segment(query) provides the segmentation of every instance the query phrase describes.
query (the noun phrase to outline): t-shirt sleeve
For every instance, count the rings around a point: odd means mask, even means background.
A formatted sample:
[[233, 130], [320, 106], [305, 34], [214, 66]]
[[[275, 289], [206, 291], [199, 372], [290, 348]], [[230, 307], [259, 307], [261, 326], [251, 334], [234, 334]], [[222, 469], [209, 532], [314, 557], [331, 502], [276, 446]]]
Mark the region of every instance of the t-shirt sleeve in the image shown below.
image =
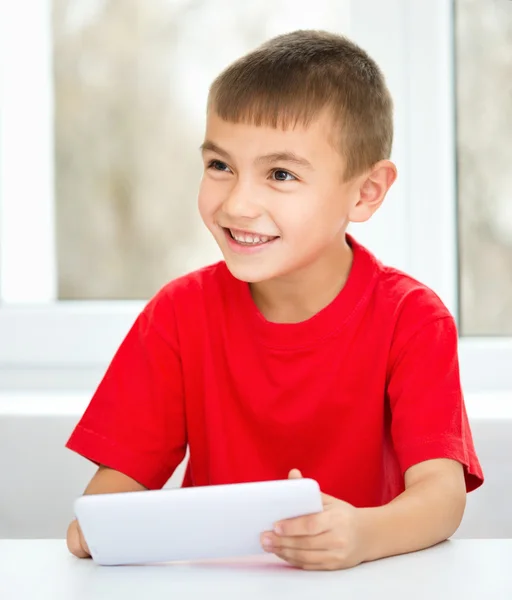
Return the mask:
[[444, 458], [456, 460], [464, 466], [467, 491], [474, 490], [483, 483], [483, 475], [475, 451], [461, 388], [458, 358], [458, 336], [455, 322], [451, 316], [440, 316], [433, 319], [401, 336], [392, 353], [387, 389], [391, 412], [391, 432], [393, 444], [403, 473], [412, 466], [429, 459]]
[[135, 321], [116, 353], [82, 418], [65, 446], [94, 462], [124, 473], [149, 489], [158, 489], [164, 485], [185, 456], [187, 442], [181, 365], [172, 303], [170, 298], [162, 291], [151, 300]]

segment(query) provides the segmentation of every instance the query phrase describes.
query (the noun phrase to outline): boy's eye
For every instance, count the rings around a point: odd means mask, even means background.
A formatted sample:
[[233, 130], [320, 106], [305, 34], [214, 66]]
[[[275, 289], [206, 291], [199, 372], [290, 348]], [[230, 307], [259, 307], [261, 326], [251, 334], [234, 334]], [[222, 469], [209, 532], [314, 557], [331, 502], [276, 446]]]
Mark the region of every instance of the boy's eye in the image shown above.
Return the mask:
[[272, 178], [277, 181], [291, 181], [296, 180], [295, 176], [292, 175], [292, 174], [285, 170], [279, 169], [277, 169], [272, 172]]
[[208, 168], [211, 169], [223, 172], [229, 172], [230, 170], [228, 166], [223, 162], [218, 160], [213, 160], [208, 163]]

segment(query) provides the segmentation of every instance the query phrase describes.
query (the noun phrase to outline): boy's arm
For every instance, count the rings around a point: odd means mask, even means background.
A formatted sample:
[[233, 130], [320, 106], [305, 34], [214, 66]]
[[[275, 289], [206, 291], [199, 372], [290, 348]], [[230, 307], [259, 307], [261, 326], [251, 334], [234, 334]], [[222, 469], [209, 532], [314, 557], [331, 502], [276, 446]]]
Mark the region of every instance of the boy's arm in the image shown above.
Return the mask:
[[[483, 481], [482, 471], [475, 452], [461, 389], [457, 353], [458, 337], [454, 319], [442, 314], [419, 327], [413, 313], [407, 316], [409, 326], [401, 325], [396, 335], [399, 342], [392, 348], [386, 393], [391, 415], [390, 432], [394, 450], [404, 479], [405, 491], [386, 505], [378, 508], [358, 508], [324, 494], [324, 511], [313, 516], [294, 519], [281, 524], [282, 532], [266, 533], [270, 540], [269, 549], [293, 564], [307, 568], [329, 569], [353, 566], [360, 562], [426, 548], [447, 538], [458, 528], [465, 508], [465, 493], [477, 488]], [[435, 315], [435, 305], [429, 311]], [[415, 331], [411, 335], [411, 323]], [[403, 310], [402, 320], [406, 318]]]
[[[182, 365], [174, 307], [171, 301], [170, 289], [167, 285], [149, 302], [135, 321], [117, 351], [84, 414], [75, 428], [66, 446], [96, 464], [109, 466], [100, 467], [85, 490], [85, 494], [111, 493], [161, 489], [186, 455], [187, 435]], [[87, 557], [89, 553], [77, 522], [73, 520], [68, 530], [67, 541], [69, 550], [78, 557]]]
[[405, 474], [405, 491], [388, 504], [382, 507], [357, 509], [361, 539], [364, 550], [362, 560], [368, 561], [427, 548], [450, 537], [458, 528], [462, 519], [466, 503], [466, 487], [463, 468], [460, 463], [447, 459], [434, 459], [412, 466]]
[[[143, 491], [148, 489], [133, 479], [119, 472], [104, 466], [100, 466], [88, 485], [84, 493], [86, 495], [91, 494], [114, 493]], [[70, 552], [80, 558], [90, 557], [90, 553], [80, 528], [77, 520], [75, 518], [68, 527], [67, 536], [67, 545]]]

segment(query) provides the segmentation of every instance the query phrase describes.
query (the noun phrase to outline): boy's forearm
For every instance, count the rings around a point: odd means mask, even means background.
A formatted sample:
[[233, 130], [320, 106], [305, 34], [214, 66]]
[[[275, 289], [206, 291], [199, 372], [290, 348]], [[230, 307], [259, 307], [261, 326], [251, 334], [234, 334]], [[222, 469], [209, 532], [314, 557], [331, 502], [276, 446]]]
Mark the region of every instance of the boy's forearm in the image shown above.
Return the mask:
[[457, 479], [429, 477], [412, 485], [390, 503], [382, 507], [361, 509], [361, 534], [365, 540], [366, 554], [364, 560], [369, 561], [390, 556], [416, 551], [429, 547], [450, 537], [457, 529], [461, 522], [465, 507], [466, 497], [465, 487], [461, 487], [460, 483]]
[[84, 493], [86, 495], [108, 493], [116, 493], [138, 491], [143, 491], [147, 489], [130, 477], [122, 473], [104, 466], [100, 466], [88, 485]]

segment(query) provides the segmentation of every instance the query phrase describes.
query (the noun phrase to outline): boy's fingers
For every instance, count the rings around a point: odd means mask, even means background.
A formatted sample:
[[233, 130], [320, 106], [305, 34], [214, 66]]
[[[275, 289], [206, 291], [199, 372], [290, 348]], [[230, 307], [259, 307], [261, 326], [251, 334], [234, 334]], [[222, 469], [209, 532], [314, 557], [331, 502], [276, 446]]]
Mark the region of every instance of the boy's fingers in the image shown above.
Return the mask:
[[297, 469], [292, 469], [289, 473], [288, 478], [291, 479], [298, 479], [303, 478], [302, 473]]
[[90, 552], [80, 529], [77, 521], [75, 520], [71, 522], [68, 528], [67, 535], [67, 545], [70, 552], [75, 556], [79, 558], [86, 558], [90, 556]]
[[[329, 494], [322, 493], [322, 502], [324, 507], [326, 507], [338, 501], [333, 496], [327, 495]], [[303, 478], [301, 471], [295, 468], [290, 471], [288, 475], [288, 479], [298, 479]]]
[[[337, 501], [337, 499], [327, 494], [322, 493], [322, 500], [324, 507], [329, 505]], [[303, 476], [300, 470], [295, 468], [291, 470], [290, 471], [288, 475], [288, 479], [298, 479], [303, 478]]]
[[77, 526], [79, 534], [80, 542], [82, 548], [86, 554], [87, 556], [91, 556], [90, 551], [84, 537], [81, 529], [80, 526], [77, 520]]
[[331, 528], [331, 516], [329, 512], [323, 511], [323, 512], [302, 516], [281, 521], [275, 524], [274, 531], [277, 535], [286, 537], [291, 536], [313, 536], [328, 532]]

